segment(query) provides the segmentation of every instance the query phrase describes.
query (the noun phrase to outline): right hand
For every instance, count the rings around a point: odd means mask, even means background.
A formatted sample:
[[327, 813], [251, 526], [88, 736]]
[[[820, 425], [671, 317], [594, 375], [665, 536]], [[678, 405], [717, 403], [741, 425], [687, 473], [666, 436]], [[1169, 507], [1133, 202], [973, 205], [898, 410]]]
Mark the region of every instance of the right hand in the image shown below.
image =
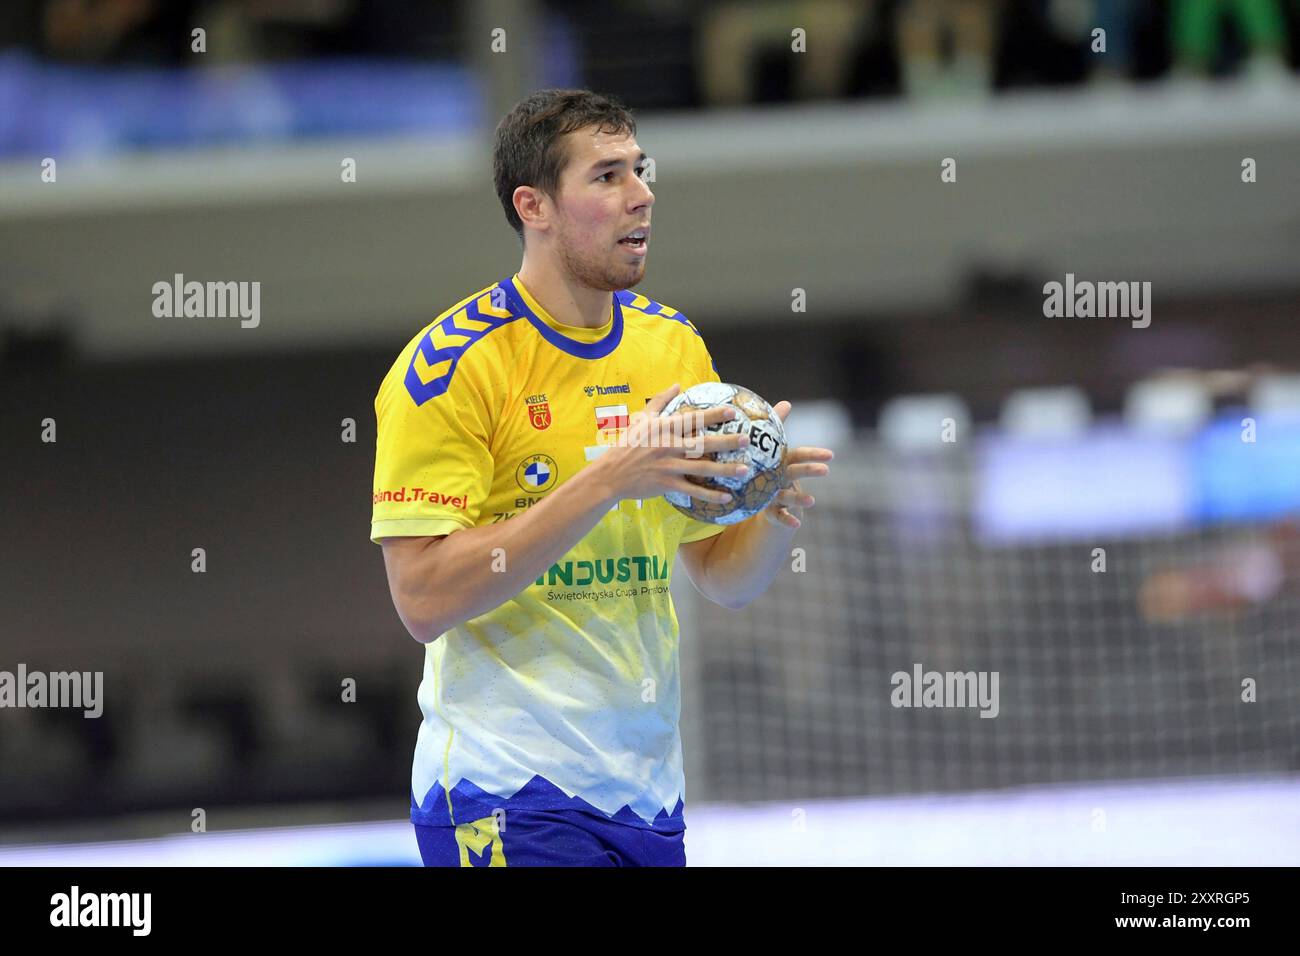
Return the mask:
[[749, 470], [738, 462], [722, 463], [703, 456], [716, 452], [740, 448], [748, 444], [748, 434], [701, 434], [707, 427], [736, 417], [739, 411], [729, 406], [714, 407], [703, 411], [689, 410], [662, 417], [661, 412], [680, 390], [680, 385], [673, 385], [648, 401], [643, 411], [634, 414], [619, 442], [600, 455], [593, 464], [604, 472], [618, 498], [653, 498], [670, 491], [680, 492], [705, 502], [724, 503], [730, 500], [730, 494], [693, 483], [684, 476], [690, 475], [702, 478], [743, 475]]

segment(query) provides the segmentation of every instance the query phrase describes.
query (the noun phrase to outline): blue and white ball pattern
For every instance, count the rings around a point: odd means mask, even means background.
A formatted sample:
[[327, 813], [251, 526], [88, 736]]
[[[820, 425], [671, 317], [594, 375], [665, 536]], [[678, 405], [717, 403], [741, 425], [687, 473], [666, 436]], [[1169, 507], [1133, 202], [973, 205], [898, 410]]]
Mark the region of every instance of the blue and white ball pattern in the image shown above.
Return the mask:
[[666, 492], [665, 499], [684, 514], [701, 521], [722, 525], [735, 524], [757, 514], [771, 503], [785, 483], [787, 443], [782, 422], [768, 403], [749, 389], [728, 383], [705, 382], [688, 388], [670, 401], [661, 414], [665, 416], [693, 410], [701, 411], [721, 405], [733, 405], [740, 413], [736, 419], [710, 426], [704, 434], [733, 434], [744, 432], [750, 436], [750, 444], [743, 448], [708, 454], [703, 457], [725, 463], [745, 463], [749, 468], [747, 475], [704, 478], [688, 475], [688, 481], [710, 488], [729, 491], [733, 499], [726, 504], [703, 501], [679, 492]]

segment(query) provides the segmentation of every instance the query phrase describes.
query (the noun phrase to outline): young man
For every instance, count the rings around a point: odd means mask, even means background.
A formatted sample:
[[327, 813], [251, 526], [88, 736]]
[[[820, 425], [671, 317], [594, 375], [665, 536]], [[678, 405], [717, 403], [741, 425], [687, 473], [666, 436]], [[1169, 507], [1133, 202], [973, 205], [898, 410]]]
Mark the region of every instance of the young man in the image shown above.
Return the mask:
[[644, 277], [654, 195], [641, 177], [645, 162], [630, 113], [610, 100], [586, 91], [547, 90], [526, 97], [495, 131], [494, 174], [498, 196], [525, 249], [519, 273], [469, 294], [411, 340], [385, 377], [375, 401], [379, 432], [371, 539], [381, 544], [398, 616], [427, 652], [418, 698], [423, 712], [412, 775], [412, 819], [426, 865], [684, 865], [683, 776], [679, 731], [678, 626], [667, 586], [677, 553], [701, 594], [734, 609], [760, 595], [788, 557], [801, 510], [814, 502], [793, 480], [827, 474], [831, 452], [813, 447], [788, 450], [790, 484], [766, 512], [729, 528], [693, 521], [661, 498], [672, 489], [712, 502], [726, 497], [686, 480], [737, 470], [700, 454], [738, 447], [744, 437], [693, 433], [732, 414], [719, 408], [651, 434], [650, 422], [682, 388], [719, 378], [697, 328], [678, 311], [628, 291]]

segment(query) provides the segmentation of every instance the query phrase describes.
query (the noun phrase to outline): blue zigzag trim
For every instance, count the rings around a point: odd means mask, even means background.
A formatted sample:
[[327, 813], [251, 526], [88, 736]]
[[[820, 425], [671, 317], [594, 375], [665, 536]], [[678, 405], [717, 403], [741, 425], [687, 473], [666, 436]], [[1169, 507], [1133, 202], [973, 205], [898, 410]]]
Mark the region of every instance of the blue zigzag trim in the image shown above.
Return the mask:
[[449, 814], [447, 797], [441, 782], [435, 783], [426, 795], [422, 804], [418, 804], [413, 793], [411, 803], [411, 821], [422, 825], [445, 826], [460, 824], [490, 816], [498, 809], [559, 810], [584, 812], [602, 819], [648, 829], [676, 832], [685, 829], [683, 814], [684, 803], [680, 797], [671, 813], [662, 808], [653, 821], [646, 821], [626, 805], [611, 816], [578, 797], [570, 797], [541, 775], [535, 775], [519, 791], [507, 798], [499, 797], [485, 791], [467, 779], [460, 781], [452, 790], [452, 808], [454, 818]]
[[[648, 315], [657, 315], [665, 319], [678, 322], [686, 326], [698, 337], [702, 337], [701, 333], [687, 317], [679, 311], [672, 315], [663, 315], [661, 310], [665, 307], [659, 302], [652, 300], [648, 300], [648, 305], [638, 310]], [[626, 289], [615, 293], [616, 297], [622, 306], [633, 308], [632, 301], [637, 294]], [[710, 355], [711, 366], [715, 374], [720, 375], [716, 367], [716, 363]]]
[[[667, 320], [679, 322], [689, 328], [699, 337], [700, 333], [684, 314], [679, 311], [672, 315], [664, 315], [662, 312], [664, 305], [654, 300], [648, 300], [648, 305], [637, 310], [649, 315], [656, 315]], [[631, 304], [638, 294], [627, 290], [621, 290], [614, 294], [623, 307], [638, 308]]]
[[[460, 309], [454, 311], [434, 324], [418, 342], [404, 379], [405, 386], [414, 403], [418, 406], [445, 393], [459, 364], [460, 360], [470, 347], [494, 330], [519, 318], [513, 314], [506, 318], [480, 314], [476, 296]], [[422, 355], [430, 368], [446, 360], [451, 362], [450, 368], [442, 375], [427, 383], [423, 382], [417, 372], [415, 366], [417, 358]], [[466, 342], [438, 349], [433, 345], [433, 334], [440, 329], [446, 335], [465, 336]], [[459, 327], [453, 320], [462, 310], [469, 319], [490, 323], [487, 328], [477, 330]]]

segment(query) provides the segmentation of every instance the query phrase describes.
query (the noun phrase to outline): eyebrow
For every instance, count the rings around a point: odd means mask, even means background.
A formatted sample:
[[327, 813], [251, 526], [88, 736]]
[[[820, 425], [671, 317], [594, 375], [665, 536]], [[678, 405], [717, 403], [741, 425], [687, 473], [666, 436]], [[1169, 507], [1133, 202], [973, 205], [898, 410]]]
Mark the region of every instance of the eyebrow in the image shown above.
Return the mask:
[[[627, 165], [626, 159], [617, 158], [607, 158], [593, 164], [590, 168], [590, 172], [595, 172], [599, 170], [611, 168], [623, 167]], [[644, 161], [648, 158], [646, 153], [642, 150], [636, 161], [638, 164]]]

